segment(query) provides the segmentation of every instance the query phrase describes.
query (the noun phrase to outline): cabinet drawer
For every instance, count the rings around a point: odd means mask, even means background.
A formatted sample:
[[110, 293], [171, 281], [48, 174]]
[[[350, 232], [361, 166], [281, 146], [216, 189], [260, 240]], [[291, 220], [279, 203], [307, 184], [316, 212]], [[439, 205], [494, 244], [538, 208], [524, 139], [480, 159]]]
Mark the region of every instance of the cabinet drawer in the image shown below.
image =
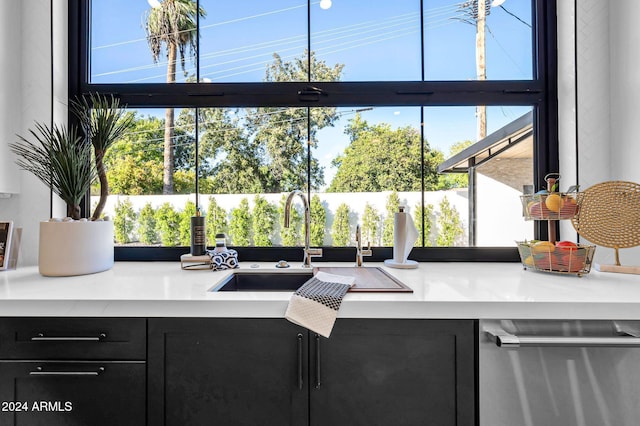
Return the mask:
[[125, 362], [71, 362], [1, 361], [0, 366], [0, 426], [16, 426], [20, 425], [39, 426], [78, 425], [105, 426], [144, 426], [146, 422], [145, 388], [146, 380], [146, 365], [143, 361]]
[[94, 360], [144, 360], [146, 356], [146, 319], [142, 318], [54, 318], [39, 317], [35, 318], [0, 318], [0, 359]]

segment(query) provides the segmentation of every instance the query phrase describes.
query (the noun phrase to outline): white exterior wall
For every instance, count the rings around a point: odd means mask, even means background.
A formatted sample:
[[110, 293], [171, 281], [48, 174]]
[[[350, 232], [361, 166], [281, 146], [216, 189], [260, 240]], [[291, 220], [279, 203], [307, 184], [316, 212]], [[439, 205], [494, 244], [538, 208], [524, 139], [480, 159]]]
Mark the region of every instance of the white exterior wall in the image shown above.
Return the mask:
[[[515, 246], [515, 241], [531, 240], [533, 236], [533, 227], [531, 221], [526, 221], [523, 217], [522, 203], [520, 197], [522, 192], [486, 176], [477, 173], [477, 204], [476, 208], [478, 224], [476, 239], [476, 246], [490, 246], [511, 247]], [[465, 213], [465, 218], [469, 217]]]

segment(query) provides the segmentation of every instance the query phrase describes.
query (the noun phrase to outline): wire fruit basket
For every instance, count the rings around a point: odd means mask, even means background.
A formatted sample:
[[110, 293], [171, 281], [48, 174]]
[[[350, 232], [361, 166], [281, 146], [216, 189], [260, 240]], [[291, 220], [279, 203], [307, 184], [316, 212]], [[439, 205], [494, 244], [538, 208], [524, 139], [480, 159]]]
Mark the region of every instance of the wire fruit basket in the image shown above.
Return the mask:
[[544, 192], [546, 193], [526, 194], [520, 196], [523, 208], [523, 215], [526, 220], [571, 220], [578, 214], [579, 208], [582, 198], [582, 193], [576, 192], [568, 192], [564, 193], [558, 192]]
[[591, 267], [595, 250], [595, 245], [558, 246], [548, 241], [525, 241], [523, 242], [517, 242], [518, 249], [524, 268], [537, 271], [548, 272], [581, 276], [590, 272]]
[[549, 241], [530, 241], [516, 242], [521, 260], [525, 269], [538, 271], [581, 276], [590, 272], [595, 250], [595, 245], [580, 245], [567, 241], [556, 242], [556, 230], [555, 221], [562, 220], [571, 220], [579, 214], [584, 193], [577, 192], [577, 186], [572, 188], [566, 192], [557, 192], [558, 182], [560, 175], [556, 173], [551, 173], [544, 177], [548, 188], [535, 194], [526, 194], [521, 196], [524, 217], [528, 220], [548, 220]]

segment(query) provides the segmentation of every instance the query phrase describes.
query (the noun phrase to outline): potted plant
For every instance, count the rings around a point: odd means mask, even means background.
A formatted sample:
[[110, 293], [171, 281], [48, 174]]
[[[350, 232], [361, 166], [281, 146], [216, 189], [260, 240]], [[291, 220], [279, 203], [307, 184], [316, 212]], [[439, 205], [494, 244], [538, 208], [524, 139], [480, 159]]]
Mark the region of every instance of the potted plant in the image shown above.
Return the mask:
[[[67, 204], [67, 217], [63, 219], [52, 218], [48, 221], [40, 223], [39, 262], [40, 274], [48, 276], [72, 276], [98, 272], [110, 269], [113, 265], [113, 225], [111, 221], [101, 219], [101, 215], [108, 196], [108, 184], [103, 159], [110, 146], [124, 134], [131, 125], [132, 119], [115, 97], [92, 94], [85, 98], [80, 98], [71, 102], [70, 109], [80, 123], [80, 129], [74, 126], [35, 124], [35, 129], [30, 129], [30, 138], [19, 136], [19, 141], [8, 145], [18, 157], [16, 163], [24, 170], [31, 172], [56, 193]], [[90, 220], [81, 217], [80, 203], [97, 176], [100, 184], [100, 200]]]

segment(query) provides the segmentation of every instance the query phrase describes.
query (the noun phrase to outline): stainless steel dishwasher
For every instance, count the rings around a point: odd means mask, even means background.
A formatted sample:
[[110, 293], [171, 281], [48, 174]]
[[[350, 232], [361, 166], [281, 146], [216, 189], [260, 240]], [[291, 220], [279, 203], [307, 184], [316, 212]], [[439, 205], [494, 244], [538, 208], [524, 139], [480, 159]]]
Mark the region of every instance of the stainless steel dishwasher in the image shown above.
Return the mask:
[[480, 426], [640, 426], [640, 321], [568, 320], [481, 320], [479, 330], [479, 402]]

